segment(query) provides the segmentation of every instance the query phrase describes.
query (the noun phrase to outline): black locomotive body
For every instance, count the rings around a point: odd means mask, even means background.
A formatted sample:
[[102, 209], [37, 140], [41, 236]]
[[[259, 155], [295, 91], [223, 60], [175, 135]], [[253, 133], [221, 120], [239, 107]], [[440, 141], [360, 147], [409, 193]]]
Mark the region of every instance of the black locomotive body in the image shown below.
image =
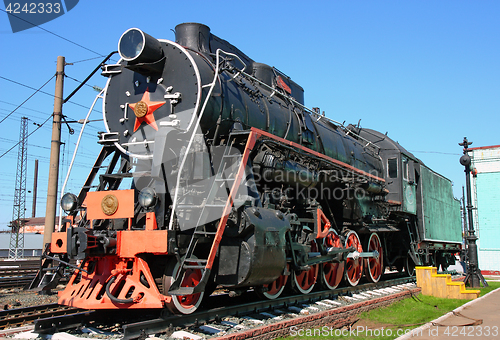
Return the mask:
[[[102, 150], [79, 196], [66, 194], [61, 203], [69, 215], [62, 229], [53, 234], [50, 252], [64, 258], [77, 258], [81, 263], [58, 301], [63, 304], [87, 308], [167, 308], [177, 313], [193, 313], [203, 298], [218, 286], [236, 293], [251, 288], [265, 298], [277, 298], [287, 287], [307, 295], [316, 285], [335, 289], [344, 277], [349, 285], [357, 285], [363, 274], [373, 283], [380, 279], [386, 267], [394, 267], [412, 274], [413, 266], [443, 261], [443, 254], [456, 251], [460, 243], [455, 240], [433, 240], [424, 251], [420, 251], [425, 239], [418, 209], [423, 198], [413, 171], [421, 162], [388, 138], [374, 131], [340, 124], [325, 117], [318, 109], [310, 110], [304, 106], [302, 88], [275, 68], [255, 62], [229, 43], [211, 34], [209, 28], [200, 24], [187, 23], [176, 26], [176, 42], [156, 39], [135, 28], [122, 34], [119, 44], [121, 59], [117, 65], [104, 65], [102, 74], [109, 78], [105, 91], [103, 112], [107, 132], [100, 135]], [[409, 165], [408, 177], [394, 175], [394, 157], [402, 175]], [[89, 190], [96, 181], [97, 189]]]

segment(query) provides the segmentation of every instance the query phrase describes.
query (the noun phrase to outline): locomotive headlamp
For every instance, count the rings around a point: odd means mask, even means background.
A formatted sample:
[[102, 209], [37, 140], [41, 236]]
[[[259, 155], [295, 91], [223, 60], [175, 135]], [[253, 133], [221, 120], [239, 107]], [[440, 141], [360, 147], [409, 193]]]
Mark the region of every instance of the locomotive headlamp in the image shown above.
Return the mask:
[[145, 208], [149, 208], [155, 205], [157, 200], [156, 192], [151, 188], [147, 187], [140, 191], [138, 199], [141, 206]]
[[78, 202], [76, 195], [75, 195], [71, 193], [67, 193], [65, 194], [64, 194], [61, 200], [60, 204], [63, 210], [68, 213], [74, 211], [77, 207], [77, 200]]
[[123, 33], [119, 41], [118, 50], [120, 55], [125, 61], [136, 63], [153, 63], [163, 59], [163, 51], [160, 42], [156, 39], [136, 28], [132, 28]]

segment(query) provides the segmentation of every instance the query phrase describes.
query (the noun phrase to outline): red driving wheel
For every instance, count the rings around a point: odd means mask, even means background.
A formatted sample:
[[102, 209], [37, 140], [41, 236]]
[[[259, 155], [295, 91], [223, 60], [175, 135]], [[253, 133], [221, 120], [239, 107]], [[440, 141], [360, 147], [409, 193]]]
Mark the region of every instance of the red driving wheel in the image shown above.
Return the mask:
[[[260, 287], [258, 287], [254, 290], [258, 293], [257, 294], [265, 298], [270, 299], [275, 299], [279, 297], [283, 292], [285, 288], [287, 282], [288, 276], [286, 275], [281, 275], [274, 281], [269, 284], [265, 284]], [[288, 269], [288, 265], [287, 263], [287, 267]]]
[[[292, 276], [292, 288], [298, 292], [304, 294], [308, 294], [314, 287], [316, 283], [317, 278], [319, 269], [319, 265], [311, 265], [309, 270], [299, 271], [293, 271]], [[315, 242], [316, 241], [312, 241], [311, 246], [311, 252], [317, 252], [317, 246]]]
[[367, 248], [368, 252], [378, 251], [378, 257], [371, 257], [366, 259], [365, 266], [366, 264], [365, 271], [365, 276], [372, 282], [378, 282], [381, 277], [383, 273], [384, 266], [383, 265], [383, 254], [381, 242], [379, 237], [376, 233], [372, 233], [368, 241]]
[[[328, 262], [323, 264], [321, 276], [322, 284], [329, 289], [333, 290], [339, 285], [342, 279], [344, 270], [344, 262], [337, 263], [335, 262]], [[343, 248], [342, 243], [340, 238], [337, 234], [332, 231], [330, 231], [327, 236], [323, 239], [324, 245], [327, 249], [330, 248]]]
[[[356, 286], [359, 282], [362, 276], [363, 270], [363, 259], [358, 257], [357, 259], [353, 258], [349, 258], [346, 260], [345, 277], [346, 281], [352, 286]], [[346, 235], [345, 248], [353, 247], [355, 251], [360, 253], [363, 251], [361, 243], [358, 234], [354, 231], [350, 230]]]

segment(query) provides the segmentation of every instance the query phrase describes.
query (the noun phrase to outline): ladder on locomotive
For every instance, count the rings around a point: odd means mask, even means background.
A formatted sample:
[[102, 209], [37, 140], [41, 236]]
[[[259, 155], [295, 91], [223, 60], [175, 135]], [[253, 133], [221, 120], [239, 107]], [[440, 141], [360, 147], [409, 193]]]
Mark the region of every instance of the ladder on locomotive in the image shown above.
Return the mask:
[[417, 256], [418, 252], [418, 248], [414, 233], [412, 231], [412, 225], [415, 226], [415, 231], [417, 231], [417, 227], [415, 222], [410, 222], [410, 220], [406, 220], [406, 226], [408, 231], [409, 239], [410, 243], [409, 244], [410, 246], [408, 250], [408, 254], [412, 259], [416, 265], [420, 265], [419, 260]]
[[[228, 141], [223, 153], [218, 170], [202, 208], [188, 248], [182, 262], [178, 273], [170, 287], [169, 295], [189, 295], [203, 291], [208, 281], [219, 245], [226, 226], [229, 215], [235, 203], [238, 189], [245, 174], [245, 169], [248, 162], [249, 154], [252, 149], [255, 142], [254, 133], [249, 131], [239, 131], [229, 134]], [[198, 269], [202, 270], [202, 277], [198, 284], [194, 287], [181, 287], [182, 282], [187, 269]], [[193, 256], [199, 240], [203, 238], [211, 238], [212, 240], [210, 251], [207, 258], [197, 258]], [[208, 231], [206, 227], [208, 222], [216, 219], [220, 220], [216, 223], [217, 227], [215, 231]], [[233, 146], [238, 144], [245, 145], [244, 150], [242, 154]], [[225, 188], [226, 199], [221, 201], [218, 193]], [[217, 217], [212, 219], [210, 219], [216, 213]]]
[[[128, 162], [122, 162], [116, 174], [112, 174], [120, 158], [120, 154], [114, 145], [105, 145], [101, 150], [88, 176], [77, 197], [78, 201], [78, 206], [82, 204], [88, 192], [93, 188], [97, 191], [108, 190], [116, 190], [124, 177], [129, 177], [132, 175], [128, 173]], [[54, 289], [57, 285], [63, 276], [63, 270], [67, 267], [68, 263], [55, 258], [50, 251], [50, 247], [46, 245], [41, 257], [40, 269], [33, 280], [25, 286], [24, 290], [33, 290], [37, 291]], [[104, 173], [99, 176], [99, 184], [92, 185], [98, 173], [102, 169], [106, 169]], [[103, 165], [104, 161], [111, 155], [113, 156], [108, 165]], [[71, 220], [62, 219], [62, 226]], [[86, 220], [86, 210], [82, 216], [82, 220]], [[60, 262], [56, 268], [54, 261]], [[49, 280], [45, 281], [44, 278], [47, 274]], [[86, 272], [87, 271], [79, 267], [79, 270]]]
[[[86, 197], [87, 193], [92, 190], [97, 191], [117, 190], [122, 182], [124, 178], [134, 177], [132, 176], [135, 175], [129, 172], [131, 167], [129, 162], [128, 157], [122, 155], [113, 144], [109, 145], [104, 145], [99, 154], [87, 178], [78, 195], [78, 204], [81, 205]], [[106, 169], [103, 173], [99, 175], [98, 184], [93, 184], [96, 177], [101, 169]], [[106, 159], [112, 155], [112, 157], [107, 165], [103, 165]], [[86, 219], [86, 210], [83, 215], [83, 219]], [[121, 163], [118, 165], [121, 157], [122, 159]], [[150, 172], [146, 172], [143, 174], [150, 174]], [[134, 174], [137, 176], [137, 172]]]

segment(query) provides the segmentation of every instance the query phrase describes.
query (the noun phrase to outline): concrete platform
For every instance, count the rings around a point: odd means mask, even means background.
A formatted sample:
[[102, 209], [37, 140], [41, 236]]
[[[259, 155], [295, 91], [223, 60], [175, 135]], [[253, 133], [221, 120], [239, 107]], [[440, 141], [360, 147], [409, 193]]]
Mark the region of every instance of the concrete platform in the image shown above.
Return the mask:
[[420, 327], [413, 330], [407, 334], [397, 338], [397, 340], [416, 339], [414, 340], [457, 339], [500, 339], [500, 288], [469, 302], [449, 313]]

